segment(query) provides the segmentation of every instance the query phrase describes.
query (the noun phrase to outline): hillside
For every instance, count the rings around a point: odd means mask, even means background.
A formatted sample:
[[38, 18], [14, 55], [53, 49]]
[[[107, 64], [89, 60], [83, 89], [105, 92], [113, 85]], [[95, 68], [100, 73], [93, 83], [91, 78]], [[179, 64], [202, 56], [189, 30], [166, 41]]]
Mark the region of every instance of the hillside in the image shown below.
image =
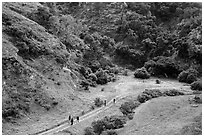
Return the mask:
[[200, 93], [200, 84], [202, 80], [202, 7], [201, 3], [140, 3], [118, 2], [97, 3], [87, 2], [3, 2], [2, 5], [2, 130], [3, 134], [34, 134], [41, 131], [46, 130], [62, 123], [67, 119], [68, 115], [77, 116], [81, 116], [90, 112], [97, 107], [96, 98], [109, 101], [123, 93], [110, 86], [118, 83], [121, 79], [121, 75], [127, 76], [130, 75], [136, 78], [147, 79], [151, 77], [178, 79], [179, 82], [187, 82], [193, 91], [198, 88]]

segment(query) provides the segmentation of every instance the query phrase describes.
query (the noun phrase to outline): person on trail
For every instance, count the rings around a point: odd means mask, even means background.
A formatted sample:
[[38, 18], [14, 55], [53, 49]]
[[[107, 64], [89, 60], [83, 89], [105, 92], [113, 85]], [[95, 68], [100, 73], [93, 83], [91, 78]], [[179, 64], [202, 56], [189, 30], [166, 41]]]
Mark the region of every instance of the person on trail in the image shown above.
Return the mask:
[[114, 97], [113, 102], [115, 105], [116, 100]]
[[71, 116], [70, 114], [68, 120], [69, 118], [69, 122], [71, 119]]
[[106, 106], [106, 100], [104, 100], [104, 106]]
[[71, 119], [71, 124], [72, 126], [74, 121], [72, 117]]
[[79, 116], [76, 117], [76, 118], [79, 123]]

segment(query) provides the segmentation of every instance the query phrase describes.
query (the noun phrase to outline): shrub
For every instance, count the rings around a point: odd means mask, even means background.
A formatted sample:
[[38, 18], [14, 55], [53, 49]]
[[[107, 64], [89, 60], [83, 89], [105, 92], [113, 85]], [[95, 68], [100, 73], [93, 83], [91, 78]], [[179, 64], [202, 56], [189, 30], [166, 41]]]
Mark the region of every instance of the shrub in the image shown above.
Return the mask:
[[190, 84], [191, 83], [197, 80], [198, 72], [194, 69], [189, 69], [185, 71], [182, 71], [178, 76], [179, 83], [180, 82], [185, 82]]
[[124, 125], [126, 122], [126, 121], [125, 117], [116, 115], [112, 115], [114, 116], [106, 117], [108, 116], [104, 117], [103, 121], [105, 122], [105, 125], [104, 125], [106, 129], [116, 129], [124, 127]]
[[132, 111], [141, 104], [138, 102], [128, 101], [130, 102], [126, 102], [121, 105], [119, 109], [120, 109], [120, 111], [125, 115], [127, 115], [134, 112]]
[[202, 82], [200, 81], [196, 81], [192, 83], [191, 86], [192, 91], [193, 90], [197, 90], [202, 91]]
[[93, 72], [96, 72], [101, 66], [99, 62], [100, 61], [96, 61], [92, 62], [89, 66]]
[[79, 72], [85, 77], [89, 76], [88, 75], [88, 72], [86, 68], [82, 66], [82, 67], [79, 68]]
[[108, 81], [108, 77], [107, 73], [106, 73], [101, 69], [99, 70], [95, 73], [97, 77], [97, 82], [96, 80], [97, 84], [106, 84]]
[[[97, 85], [96, 81], [93, 81], [89, 79], [87, 80], [90, 86], [94, 87], [98, 86]], [[87, 85], [87, 87], [88, 87], [88, 86]]]
[[131, 120], [134, 118], [133, 113], [131, 113], [127, 115], [128, 119]]
[[82, 80], [80, 84], [80, 85], [86, 89], [88, 89], [88, 87], [90, 84], [88, 80]]
[[109, 73], [109, 75], [110, 81], [115, 82], [117, 79], [116, 75], [112, 73]]
[[180, 72], [179, 66], [177, 64], [174, 59], [170, 57], [159, 56], [154, 58], [152, 59], [154, 60], [150, 60], [146, 62], [145, 63], [144, 67], [146, 68], [151, 75], [156, 76], [162, 75], [164, 76], [166, 75], [172, 77], [177, 77]]
[[193, 99], [195, 103], [201, 104], [202, 102], [202, 96], [201, 95], [199, 96], [200, 95], [195, 95]]
[[94, 39], [91, 35], [87, 34], [84, 38], [85, 45], [86, 44], [91, 44], [94, 40]]
[[[116, 134], [110, 130], [121, 128], [125, 126], [124, 125], [126, 122], [126, 118], [123, 116], [114, 115], [109, 117], [107, 116], [106, 115], [103, 119], [92, 122], [91, 126], [92, 124], [92, 130], [91, 128], [88, 128], [88, 132], [92, 131], [93, 128], [93, 131], [94, 133], [99, 135], [102, 134], [107, 134], [105, 133], [112, 134]], [[108, 132], [103, 133], [101, 132], [106, 131]]]
[[156, 84], [160, 84], [161, 82], [161, 81], [157, 79], [156, 82]]
[[93, 130], [96, 134], [100, 135], [105, 129], [105, 124], [103, 120], [98, 120], [93, 122], [91, 123], [93, 124], [91, 124], [93, 128]]
[[145, 94], [151, 96], [151, 98], [155, 98], [159, 97], [163, 95], [159, 89], [145, 89], [145, 91], [141, 94]]
[[141, 93], [143, 94], [139, 95], [138, 94], [137, 100], [141, 103], [145, 103], [146, 101], [151, 99], [152, 97], [150, 95], [146, 94]]
[[85, 133], [83, 134], [88, 135], [95, 135], [94, 131], [92, 127], [86, 127], [84, 130]]
[[112, 130], [105, 130], [107, 131], [103, 131], [101, 135], [118, 135], [116, 131]]
[[97, 98], [94, 100], [95, 106], [100, 107], [103, 105], [103, 100], [99, 99], [101, 98]]
[[147, 79], [150, 78], [150, 74], [147, 72], [146, 68], [142, 67], [142, 68], [136, 70], [134, 74], [135, 78]]
[[48, 29], [50, 24], [49, 19], [52, 15], [50, 12], [48, 7], [38, 7], [38, 9], [32, 13], [31, 12], [30, 18], [31, 16], [32, 20], [36, 21], [37, 23], [43, 26]]
[[94, 73], [90, 73], [92, 74], [89, 74], [89, 79], [93, 81], [97, 81], [97, 77]]
[[184, 93], [179, 91], [175, 89], [170, 89], [172, 90], [168, 90], [163, 93], [165, 95], [169, 96], [173, 96], [184, 95]]

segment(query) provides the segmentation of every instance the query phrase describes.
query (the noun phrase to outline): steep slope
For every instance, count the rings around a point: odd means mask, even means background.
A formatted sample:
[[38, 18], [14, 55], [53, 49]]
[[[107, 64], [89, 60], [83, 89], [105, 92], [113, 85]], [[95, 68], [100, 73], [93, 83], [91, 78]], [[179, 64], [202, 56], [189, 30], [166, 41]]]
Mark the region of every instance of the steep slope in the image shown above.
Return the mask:
[[[77, 80], [79, 79], [77, 73], [72, 71], [76, 66], [69, 58], [70, 54], [67, 50], [65, 45], [61, 43], [58, 38], [48, 33], [45, 28], [23, 15], [26, 15], [37, 7], [42, 5], [38, 3], [3, 3], [2, 16], [2, 29], [2, 67], [3, 67], [2, 71], [3, 77], [2, 76], [3, 86], [2, 98], [3, 108], [3, 134], [14, 134], [12, 133], [20, 134], [20, 128], [25, 128], [29, 132], [32, 126], [36, 127], [36, 131], [47, 126], [40, 124], [44, 121], [52, 122], [53, 124], [60, 118], [65, 116], [65, 112], [74, 112], [75, 109], [83, 107], [86, 110], [86, 106], [81, 99], [77, 97], [77, 93], [73, 92], [76, 88]], [[14, 124], [18, 118], [22, 118], [19, 122], [19, 127]], [[61, 68], [65, 67], [71, 71], [66, 71]], [[56, 119], [52, 119], [54, 114]], [[29, 117], [29, 120], [25, 120]]]

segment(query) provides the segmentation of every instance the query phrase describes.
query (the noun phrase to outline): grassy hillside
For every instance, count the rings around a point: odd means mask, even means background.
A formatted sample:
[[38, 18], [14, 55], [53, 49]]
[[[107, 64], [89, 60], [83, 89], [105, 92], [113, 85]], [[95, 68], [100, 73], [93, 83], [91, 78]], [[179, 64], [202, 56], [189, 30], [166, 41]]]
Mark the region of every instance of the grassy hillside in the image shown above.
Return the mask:
[[[46, 121], [59, 122], [52, 120], [53, 116], [63, 118], [69, 113], [79, 114], [79, 111], [88, 111], [93, 100], [87, 100], [83, 98], [84, 93], [90, 93], [90, 88], [116, 81], [118, 74], [128, 75], [126, 68], [134, 70], [138, 69], [135, 74], [145, 72], [149, 77], [152, 76], [178, 78], [180, 82], [193, 83], [196, 87], [202, 78], [202, 39], [201, 27], [202, 18], [201, 14], [202, 8], [201, 3], [147, 3], [109, 2], [105, 3], [57, 2], [4, 2], [2, 5], [2, 83], [2, 106], [3, 130], [4, 134], [14, 133], [13, 128], [17, 120], [22, 120], [20, 126], [32, 125], [37, 126], [39, 121], [36, 117], [40, 118], [45, 121], [43, 128], [50, 124]], [[31, 121], [25, 119], [29, 116]], [[94, 95], [89, 98], [97, 97]]]
[[[3, 15], [3, 31], [2, 29], [3, 37], [2, 59], [3, 65], [3, 108], [3, 120], [9, 120], [14, 117], [15, 118], [19, 117], [25, 113], [29, 113], [32, 109], [32, 103], [37, 104], [47, 110], [49, 110], [54, 107], [58, 103], [59, 97], [57, 91], [56, 93], [57, 87], [52, 95], [46, 88], [51, 80], [52, 80], [55, 85], [59, 81], [59, 77], [57, 74], [62, 71], [61, 69], [66, 59], [70, 55], [65, 46], [61, 43], [59, 39], [45, 31], [47, 30], [35, 22], [23, 16], [34, 10], [41, 4], [33, 3], [29, 3], [20, 5], [19, 3], [4, 3], [2, 15]], [[71, 90], [66, 94], [73, 94], [74, 87], [73, 84], [69, 84], [67, 88]], [[73, 79], [65, 79], [64, 82], [68, 83], [73, 83]]]

